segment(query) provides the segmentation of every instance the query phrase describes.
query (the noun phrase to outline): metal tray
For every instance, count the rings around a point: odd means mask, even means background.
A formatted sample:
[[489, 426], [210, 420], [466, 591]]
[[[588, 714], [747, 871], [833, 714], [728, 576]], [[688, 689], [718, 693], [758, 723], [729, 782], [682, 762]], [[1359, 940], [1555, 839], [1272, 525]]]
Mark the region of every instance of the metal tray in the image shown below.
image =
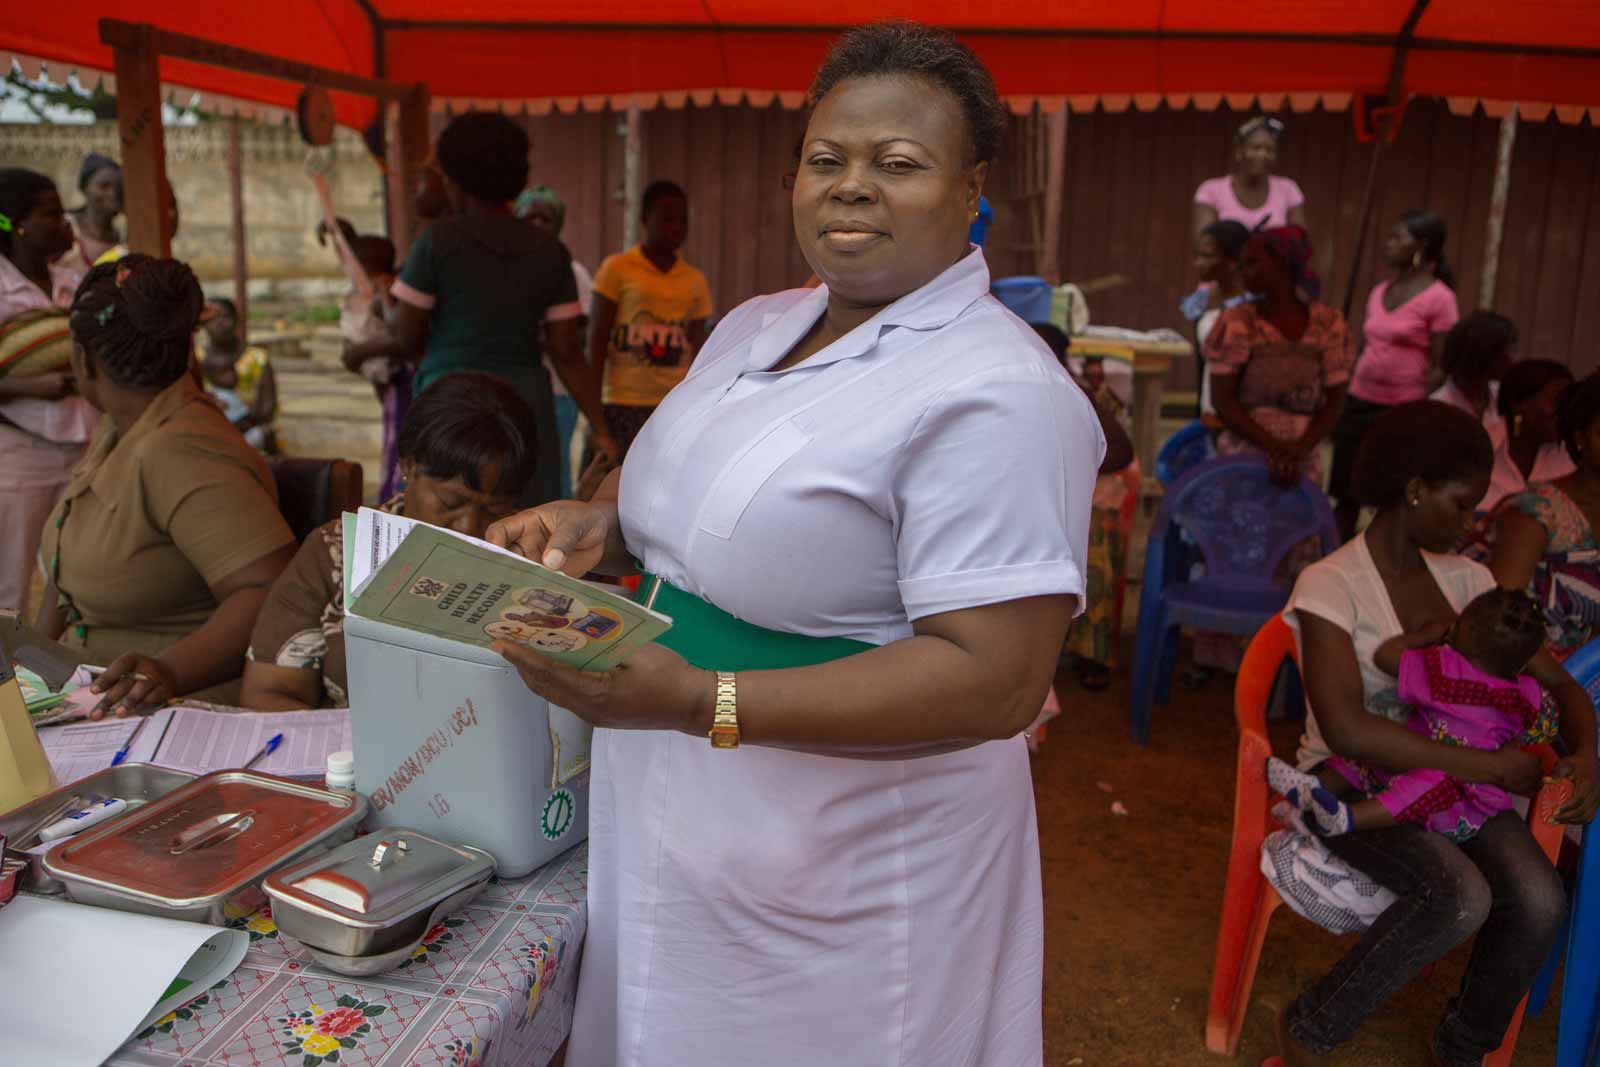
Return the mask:
[[264, 880], [263, 891], [272, 899], [274, 919], [280, 930], [313, 950], [324, 963], [343, 973], [361, 976], [389, 969], [400, 961], [382, 965], [390, 953], [415, 947], [439, 917], [460, 907], [483, 890], [495, 873], [495, 858], [479, 849], [454, 845], [410, 829], [392, 828], [374, 832], [319, 856], [281, 868]]
[[367, 809], [364, 797], [252, 771], [222, 771], [204, 775], [133, 815], [126, 815], [83, 832], [45, 857], [45, 870], [64, 883], [68, 898], [79, 903], [220, 925], [230, 916], [229, 905], [259, 900], [259, 882], [274, 870], [312, 852], [350, 840]]
[[[148, 803], [161, 798], [194, 780], [196, 776], [190, 773], [142, 763], [126, 763], [90, 775], [0, 815], [0, 833], [12, 837], [74, 793], [90, 793], [121, 798], [129, 804], [128, 810], [100, 825], [110, 825]], [[41, 856], [30, 856], [30, 872], [24, 876], [21, 888], [26, 891], [43, 894], [61, 893], [64, 886], [44, 870]]]

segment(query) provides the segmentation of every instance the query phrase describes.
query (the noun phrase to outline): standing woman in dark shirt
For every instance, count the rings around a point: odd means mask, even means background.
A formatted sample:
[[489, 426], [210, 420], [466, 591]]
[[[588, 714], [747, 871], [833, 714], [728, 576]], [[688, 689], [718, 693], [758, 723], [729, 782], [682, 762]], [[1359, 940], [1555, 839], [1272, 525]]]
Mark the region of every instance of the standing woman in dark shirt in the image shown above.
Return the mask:
[[[455, 118], [438, 138], [436, 156], [453, 213], [438, 220], [413, 242], [393, 293], [397, 302], [388, 340], [346, 346], [344, 363], [353, 370], [375, 355], [418, 364], [412, 391], [417, 395], [446, 374], [469, 370], [494, 374], [512, 385], [532, 410], [537, 429], [538, 469], [524, 493], [524, 503], [546, 502], [559, 496], [559, 452], [552, 384], [542, 362], [541, 337], [557, 373], [593, 426], [605, 427], [596, 388], [578, 345], [578, 322], [581, 315], [569, 254], [559, 240], [516, 219], [510, 204], [527, 183], [529, 143], [524, 130], [498, 113], [472, 112]], [[617, 449], [602, 431], [597, 438], [598, 450], [614, 456]]]

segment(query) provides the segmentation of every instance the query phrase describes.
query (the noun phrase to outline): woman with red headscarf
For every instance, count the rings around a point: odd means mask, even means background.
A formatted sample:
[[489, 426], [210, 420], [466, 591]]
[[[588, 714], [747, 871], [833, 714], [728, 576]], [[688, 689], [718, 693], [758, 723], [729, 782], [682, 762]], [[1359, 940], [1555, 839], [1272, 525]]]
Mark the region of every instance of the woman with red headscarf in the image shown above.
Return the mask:
[[1304, 474], [1321, 483], [1320, 446], [1335, 425], [1346, 393], [1352, 365], [1346, 322], [1337, 310], [1315, 299], [1321, 284], [1311, 266], [1311, 248], [1303, 228], [1289, 225], [1256, 233], [1246, 245], [1239, 261], [1243, 282], [1256, 299], [1224, 311], [1206, 341], [1206, 352], [1216, 413], [1225, 426], [1217, 445], [1223, 455], [1251, 451], [1265, 454], [1277, 480], [1287, 483]]

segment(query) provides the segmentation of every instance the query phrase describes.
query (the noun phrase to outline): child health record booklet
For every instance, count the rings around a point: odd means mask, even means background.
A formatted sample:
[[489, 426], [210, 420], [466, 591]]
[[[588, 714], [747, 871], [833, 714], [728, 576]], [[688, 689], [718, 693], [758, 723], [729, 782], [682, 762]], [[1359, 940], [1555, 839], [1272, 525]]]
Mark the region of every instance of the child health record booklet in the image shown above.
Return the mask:
[[487, 542], [413, 520], [363, 507], [356, 516], [345, 515], [346, 613], [483, 648], [498, 640], [519, 644], [580, 670], [603, 671], [619, 665], [640, 647], [656, 639], [671, 626], [671, 619], [606, 589], [559, 573]]

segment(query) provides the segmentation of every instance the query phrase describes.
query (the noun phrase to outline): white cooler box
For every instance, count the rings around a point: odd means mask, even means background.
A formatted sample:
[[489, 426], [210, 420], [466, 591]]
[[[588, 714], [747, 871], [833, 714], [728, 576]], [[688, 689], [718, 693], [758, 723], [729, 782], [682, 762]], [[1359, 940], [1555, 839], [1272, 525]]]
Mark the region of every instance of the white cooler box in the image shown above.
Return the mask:
[[345, 616], [345, 626], [356, 789], [370, 799], [369, 824], [376, 827], [404, 826], [459, 844], [481, 848], [494, 856], [500, 877], [521, 877], [588, 837], [590, 727], [564, 709], [554, 707], [528, 690], [515, 670], [493, 652], [355, 616]]

